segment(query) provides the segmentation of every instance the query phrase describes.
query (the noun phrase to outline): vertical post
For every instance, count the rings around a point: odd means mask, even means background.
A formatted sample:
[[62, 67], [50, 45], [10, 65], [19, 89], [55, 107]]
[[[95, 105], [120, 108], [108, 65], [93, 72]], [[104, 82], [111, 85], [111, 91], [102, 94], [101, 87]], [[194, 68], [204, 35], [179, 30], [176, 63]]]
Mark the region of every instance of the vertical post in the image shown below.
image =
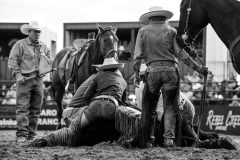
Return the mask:
[[205, 98], [206, 88], [206, 84], [207, 76], [204, 76], [203, 91], [202, 90], [201, 102], [201, 106], [198, 118], [198, 123], [197, 138], [197, 146], [199, 146], [199, 136], [201, 124], [204, 110], [205, 106]]

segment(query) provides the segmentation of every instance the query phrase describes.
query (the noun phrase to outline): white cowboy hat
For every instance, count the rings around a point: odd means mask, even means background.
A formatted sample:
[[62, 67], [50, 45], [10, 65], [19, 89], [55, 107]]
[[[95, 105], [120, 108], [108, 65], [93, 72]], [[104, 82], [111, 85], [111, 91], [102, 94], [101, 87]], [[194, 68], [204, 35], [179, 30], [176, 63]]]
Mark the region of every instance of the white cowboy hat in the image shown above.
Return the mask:
[[173, 15], [174, 14], [170, 11], [165, 9], [162, 9], [164, 8], [159, 6], [156, 6], [149, 8], [149, 12], [148, 12], [144, 14], [140, 17], [139, 22], [143, 24], [148, 24], [150, 22], [149, 18], [151, 17], [158, 16], [162, 16], [166, 17], [166, 20], [170, 19]]
[[114, 59], [116, 58], [105, 58], [103, 64], [101, 65], [92, 65], [95, 66], [99, 69], [97, 70], [101, 70], [115, 68], [119, 68], [119, 69], [124, 67], [124, 63], [119, 63]]
[[20, 30], [23, 34], [28, 35], [29, 35], [28, 31], [31, 30], [36, 30], [41, 31], [39, 24], [37, 21], [32, 21], [30, 22], [28, 23], [30, 24], [23, 24], [20, 28]]
[[140, 67], [140, 71], [139, 73], [140, 77], [142, 74], [143, 76], [145, 72], [147, 68], [147, 67], [145, 63], [142, 63]]

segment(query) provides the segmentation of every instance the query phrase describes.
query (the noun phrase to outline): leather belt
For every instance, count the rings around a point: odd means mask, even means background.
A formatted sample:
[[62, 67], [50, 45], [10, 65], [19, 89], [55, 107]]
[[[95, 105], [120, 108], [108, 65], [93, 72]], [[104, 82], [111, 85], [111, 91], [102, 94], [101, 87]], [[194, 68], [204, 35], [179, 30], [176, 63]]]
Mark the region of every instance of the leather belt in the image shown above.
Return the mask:
[[146, 66], [164, 66], [173, 67], [177, 67], [177, 63], [173, 61], [165, 60], [161, 61], [153, 61], [147, 64], [149, 65]]
[[156, 61], [149, 63], [149, 64], [147, 68], [148, 73], [149, 72], [153, 72], [166, 71], [176, 71], [176, 68], [178, 68], [177, 64], [175, 62], [171, 61]]
[[117, 108], [119, 105], [119, 104], [117, 100], [112, 96], [108, 95], [101, 95], [94, 98], [95, 99], [107, 99], [112, 101], [116, 106]]

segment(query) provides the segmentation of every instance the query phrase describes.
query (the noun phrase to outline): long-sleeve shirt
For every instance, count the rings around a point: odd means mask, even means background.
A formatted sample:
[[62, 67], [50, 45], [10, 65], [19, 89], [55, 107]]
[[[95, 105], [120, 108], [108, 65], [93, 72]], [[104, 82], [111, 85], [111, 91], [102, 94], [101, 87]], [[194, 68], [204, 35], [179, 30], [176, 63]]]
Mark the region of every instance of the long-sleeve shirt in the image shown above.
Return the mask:
[[86, 91], [83, 96], [87, 103], [87, 104], [94, 98], [101, 95], [109, 95], [114, 97], [118, 102], [122, 103], [123, 96], [126, 91], [127, 84], [126, 82], [119, 71], [115, 72], [109, 71], [99, 71], [96, 76], [91, 83]]
[[30, 37], [28, 37], [21, 40], [17, 41], [11, 50], [8, 62], [8, 66], [11, 70], [14, 76], [17, 76], [23, 74], [27, 74], [39, 71], [40, 55], [46, 56], [49, 60], [51, 60], [50, 51], [48, 47], [40, 41], [36, 44], [32, 43], [29, 38]]
[[189, 57], [188, 53], [187, 53], [178, 46], [176, 39], [177, 31], [172, 27], [166, 23], [164, 23], [160, 21], [153, 21], [149, 23], [151, 24], [146, 25], [140, 29], [137, 36], [135, 48], [134, 53], [134, 68], [135, 72], [138, 72], [139, 70], [142, 59], [144, 59], [147, 65], [151, 63], [151, 62], [160, 61], [169, 61], [174, 63], [178, 63], [178, 60], [182, 60], [184, 59], [188, 61], [183, 61], [186, 65], [191, 66], [191, 68], [196, 67], [197, 64]]

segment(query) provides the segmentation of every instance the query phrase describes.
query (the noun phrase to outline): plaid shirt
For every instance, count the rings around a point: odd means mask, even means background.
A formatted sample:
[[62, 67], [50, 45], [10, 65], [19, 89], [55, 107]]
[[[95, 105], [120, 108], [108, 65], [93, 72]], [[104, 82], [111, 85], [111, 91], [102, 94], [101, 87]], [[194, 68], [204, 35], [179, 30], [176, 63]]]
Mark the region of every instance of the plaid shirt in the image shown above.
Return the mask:
[[15, 43], [15, 44], [11, 50], [8, 62], [8, 66], [11, 70], [13, 74], [15, 77], [20, 76], [22, 75], [20, 74], [27, 74], [40, 71], [39, 70], [40, 54], [42, 54], [48, 58], [50, 60], [51, 60], [50, 51], [47, 47], [46, 45], [39, 41], [37, 44], [33, 44], [28, 37], [27, 37]]

